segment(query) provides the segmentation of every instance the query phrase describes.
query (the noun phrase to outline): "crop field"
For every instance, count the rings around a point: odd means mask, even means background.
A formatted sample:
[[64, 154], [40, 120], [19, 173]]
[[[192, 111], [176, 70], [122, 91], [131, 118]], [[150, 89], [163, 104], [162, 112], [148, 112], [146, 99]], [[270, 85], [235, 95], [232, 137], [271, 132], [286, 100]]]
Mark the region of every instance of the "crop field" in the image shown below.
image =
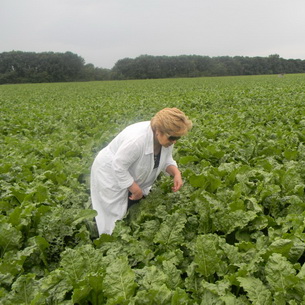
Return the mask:
[[[305, 304], [305, 74], [280, 76], [275, 75], [232, 77], [42, 84], [0, 85], [0, 155], [1, 159], [0, 168], [0, 304], [6, 305], [19, 304], [62, 304], [97, 305], [101, 304], [176, 305], [186, 304], [205, 305], [286, 305]], [[171, 178], [161, 175], [148, 197], [130, 209], [125, 218], [117, 222], [113, 235], [95, 236], [93, 219], [96, 212], [90, 208], [89, 173], [94, 157], [122, 128], [137, 121], [148, 120], [163, 107], [178, 107], [188, 115], [194, 124], [192, 131], [175, 145], [174, 156], [183, 174], [184, 186], [178, 193], [171, 193]]]

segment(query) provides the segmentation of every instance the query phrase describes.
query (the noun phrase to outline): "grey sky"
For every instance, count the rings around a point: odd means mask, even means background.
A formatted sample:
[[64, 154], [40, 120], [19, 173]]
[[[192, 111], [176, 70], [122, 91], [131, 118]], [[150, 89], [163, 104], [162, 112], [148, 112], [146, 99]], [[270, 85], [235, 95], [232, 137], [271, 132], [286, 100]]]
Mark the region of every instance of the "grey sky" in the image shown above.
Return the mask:
[[267, 56], [271, 54], [279, 54], [282, 58], [305, 59], [305, 0], [299, 0], [114, 0], [0, 0], [0, 52], [16, 50], [39, 52], [47, 51], [62, 52], [70, 51], [79, 55], [85, 59], [86, 63], [91, 63], [98, 67], [112, 68], [118, 60], [127, 57], [134, 58], [142, 54], [157, 55], [174, 55], [191, 54], [213, 56]]

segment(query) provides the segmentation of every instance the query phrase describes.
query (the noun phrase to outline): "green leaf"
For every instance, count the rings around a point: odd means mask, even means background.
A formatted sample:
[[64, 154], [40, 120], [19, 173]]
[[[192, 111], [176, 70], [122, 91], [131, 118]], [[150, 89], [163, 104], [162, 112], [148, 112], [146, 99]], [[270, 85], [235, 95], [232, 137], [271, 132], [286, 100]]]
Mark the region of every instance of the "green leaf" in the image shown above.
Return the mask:
[[167, 287], [173, 290], [174, 289], [178, 287], [182, 284], [181, 275], [181, 271], [177, 269], [173, 262], [165, 261], [162, 263], [164, 272], [166, 274], [167, 278]]
[[23, 226], [27, 226], [31, 224], [31, 221], [32, 215], [36, 208], [36, 204], [26, 203], [22, 203], [21, 206], [15, 208], [9, 216], [10, 223], [15, 227], [21, 231], [21, 230]]
[[94, 305], [104, 304], [106, 299], [104, 295], [102, 281], [103, 283], [104, 278], [104, 274], [103, 276], [96, 275], [94, 276], [89, 276], [88, 281], [91, 288], [90, 297], [91, 303]]
[[212, 219], [215, 226], [217, 230], [224, 232], [228, 234], [232, 233], [236, 228], [240, 228], [241, 229], [245, 227], [249, 224], [250, 221], [254, 220], [257, 216], [256, 212], [250, 211], [244, 211], [240, 210], [234, 211], [232, 212], [224, 209], [211, 214]]
[[72, 299], [74, 304], [81, 304], [83, 302], [88, 300], [90, 292], [91, 292], [91, 288], [88, 284], [87, 286], [82, 286], [79, 288], [74, 289], [73, 294], [73, 295]]
[[105, 279], [103, 285], [104, 292], [108, 299], [107, 304], [128, 304], [129, 299], [134, 295], [135, 289], [137, 286], [135, 282], [135, 274], [129, 265], [126, 257], [120, 257], [114, 261], [109, 267], [107, 267]]
[[190, 185], [194, 187], [206, 189], [209, 183], [208, 178], [203, 174], [199, 174], [201, 175], [192, 175], [189, 179], [189, 181]]
[[32, 244], [33, 244], [39, 249], [40, 253], [40, 257], [43, 262], [46, 265], [44, 266], [48, 266], [47, 258], [47, 254], [46, 251], [49, 247], [50, 246], [48, 242], [42, 237], [38, 235], [39, 236], [36, 236], [31, 239], [29, 239], [29, 243]]
[[61, 269], [56, 269], [43, 278], [40, 282], [39, 288], [40, 294], [40, 299], [42, 302], [37, 304], [43, 304], [48, 302], [56, 304], [63, 304], [67, 293], [72, 292], [73, 288], [69, 280], [66, 275]]
[[93, 219], [96, 215], [97, 217], [97, 212], [95, 210], [91, 209], [85, 209], [81, 210], [77, 210], [73, 211], [74, 213], [74, 215], [72, 225], [76, 225], [80, 223], [84, 220], [87, 219]]
[[194, 174], [189, 177], [189, 181], [190, 185], [194, 187], [203, 189], [208, 191], [212, 193], [216, 191], [222, 183], [221, 179], [217, 176], [219, 174], [215, 171], [211, 173], [209, 172], [198, 175]]
[[6, 222], [6, 219], [3, 215], [0, 219], [0, 257], [3, 257], [4, 253], [11, 250], [15, 249], [19, 249], [21, 246], [22, 233], [13, 227], [10, 223]]
[[160, 227], [160, 223], [158, 220], [154, 219], [155, 220], [149, 220], [142, 223], [142, 229], [140, 232], [140, 237], [150, 242], [153, 240], [159, 227]]
[[224, 305], [224, 303], [218, 295], [216, 295], [208, 290], [204, 290], [200, 295], [201, 305], [207, 305], [205, 304], [214, 305]]
[[166, 261], [167, 261], [174, 264], [176, 266], [180, 264], [184, 261], [184, 254], [182, 250], [178, 248], [176, 248], [171, 251], [163, 252], [160, 255], [156, 256], [155, 255], [155, 260], [158, 262], [162, 263]]
[[73, 294], [72, 301], [73, 299], [73, 304], [85, 304], [90, 303], [88, 304], [96, 305], [105, 304], [106, 300], [105, 296], [103, 292], [103, 285], [102, 285], [104, 277], [99, 275], [93, 275], [87, 277], [87, 281], [82, 285], [78, 285], [80, 287], [73, 290]]
[[293, 245], [293, 244], [292, 240], [288, 239], [278, 239], [271, 243], [271, 244], [268, 248], [266, 254], [268, 256], [269, 256], [274, 253], [279, 253], [287, 258], [288, 258], [289, 254], [290, 251]]
[[162, 305], [166, 305], [170, 304], [171, 300], [172, 292], [167, 288], [165, 284], [161, 285], [161, 286], [149, 289], [150, 290], [143, 290], [139, 291], [134, 299], [134, 304], [139, 305], [157, 305], [155, 304]]
[[298, 283], [300, 279], [296, 275], [296, 271], [288, 260], [280, 254], [275, 253], [270, 256], [265, 268], [266, 276], [267, 280], [273, 291], [278, 292], [282, 292], [284, 293], [287, 289], [292, 287]]
[[12, 286], [12, 290], [8, 298], [8, 300], [11, 304], [30, 305], [35, 297], [38, 293], [38, 289], [37, 288], [38, 284], [36, 280], [35, 279], [36, 275], [31, 273], [28, 273], [28, 274], [20, 276], [14, 283]]
[[168, 279], [168, 277], [163, 271], [163, 270], [154, 265], [152, 266], [145, 266], [143, 269], [137, 270], [137, 274], [139, 278], [138, 281], [141, 286], [142, 287], [147, 290], [149, 290], [153, 288], [157, 288], [161, 286], [166, 283], [167, 283]]
[[34, 196], [35, 202], [45, 202], [49, 197], [49, 189], [45, 185], [39, 184], [38, 184], [35, 189]]
[[297, 273], [297, 277], [305, 281], [305, 264], [303, 264], [298, 274]]
[[189, 298], [189, 296], [186, 291], [178, 287], [173, 293], [172, 296], [171, 303], [169, 304], [174, 305], [190, 305], [194, 302]]
[[184, 238], [182, 232], [184, 228], [186, 221], [186, 215], [183, 213], [179, 213], [177, 212], [173, 214], [168, 216], [165, 222], [161, 223], [159, 230], [156, 234], [154, 240], [155, 243], [159, 243], [163, 245], [169, 246], [173, 246], [182, 243]]
[[179, 164], [185, 165], [191, 162], [197, 161], [200, 159], [196, 156], [189, 155], [187, 156], [183, 156], [179, 158]]
[[285, 150], [284, 153], [284, 157], [289, 160], [296, 160], [298, 155], [298, 151], [294, 150]]
[[240, 283], [241, 287], [246, 291], [249, 298], [254, 305], [260, 305], [262, 304], [267, 305], [271, 305], [272, 303], [272, 298], [270, 290], [264, 285], [260, 279], [252, 277], [239, 277], [237, 278]]
[[61, 265], [63, 267], [67, 277], [70, 281], [73, 286], [77, 288], [79, 281], [83, 280], [83, 276], [86, 271], [87, 264], [86, 260], [81, 254], [79, 251], [71, 249], [67, 249], [63, 254], [62, 256]]
[[89, 276], [94, 275], [104, 275], [105, 271], [105, 262], [101, 259], [102, 255], [101, 251], [95, 249], [90, 245], [85, 245], [75, 249], [67, 249], [62, 255], [62, 259], [60, 263], [62, 268], [66, 275], [66, 278], [69, 279], [74, 288], [79, 287], [83, 285], [83, 281]]
[[206, 277], [212, 275], [219, 270], [221, 265], [222, 265], [222, 261], [223, 251], [219, 248], [218, 243], [218, 239], [217, 235], [208, 234], [206, 235], [201, 235], [196, 238], [196, 240], [193, 251], [194, 253], [194, 262], [196, 263], [198, 272]]

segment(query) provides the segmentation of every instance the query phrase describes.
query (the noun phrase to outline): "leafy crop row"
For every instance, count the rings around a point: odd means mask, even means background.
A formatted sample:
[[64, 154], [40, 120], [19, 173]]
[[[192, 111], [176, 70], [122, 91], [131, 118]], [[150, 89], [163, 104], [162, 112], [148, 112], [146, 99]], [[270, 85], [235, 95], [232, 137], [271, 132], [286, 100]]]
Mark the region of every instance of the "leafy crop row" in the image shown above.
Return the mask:
[[[0, 304], [238, 304], [305, 304], [305, 220], [305, 174], [303, 169], [305, 161], [305, 112], [304, 75], [286, 75], [283, 79], [275, 76], [212, 78], [89, 83], [22, 85], [4, 86], [0, 88], [1, 122], [0, 208]], [[117, 223], [113, 236], [96, 236], [92, 219], [96, 213], [90, 207], [88, 178], [91, 164], [96, 153], [123, 127], [133, 122], [150, 119], [153, 114], [163, 107], [178, 107], [187, 113], [194, 122], [194, 127], [190, 134], [176, 144], [175, 157], [183, 173], [185, 184], [179, 193], [170, 193], [171, 179], [165, 176], [160, 177], [150, 195], [139, 204], [132, 207], [125, 218]]]

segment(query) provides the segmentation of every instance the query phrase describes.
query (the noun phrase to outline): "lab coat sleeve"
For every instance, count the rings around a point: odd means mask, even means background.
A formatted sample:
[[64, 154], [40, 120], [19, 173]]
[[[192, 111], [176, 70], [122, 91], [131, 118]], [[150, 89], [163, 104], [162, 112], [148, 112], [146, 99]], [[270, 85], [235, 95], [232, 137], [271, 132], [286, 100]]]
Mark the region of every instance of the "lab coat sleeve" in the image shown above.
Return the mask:
[[129, 169], [132, 164], [140, 158], [142, 151], [141, 147], [138, 143], [134, 142], [127, 141], [122, 144], [116, 153], [113, 159], [112, 164], [117, 183], [120, 188], [125, 189], [129, 187], [134, 183], [134, 179], [129, 172]]

